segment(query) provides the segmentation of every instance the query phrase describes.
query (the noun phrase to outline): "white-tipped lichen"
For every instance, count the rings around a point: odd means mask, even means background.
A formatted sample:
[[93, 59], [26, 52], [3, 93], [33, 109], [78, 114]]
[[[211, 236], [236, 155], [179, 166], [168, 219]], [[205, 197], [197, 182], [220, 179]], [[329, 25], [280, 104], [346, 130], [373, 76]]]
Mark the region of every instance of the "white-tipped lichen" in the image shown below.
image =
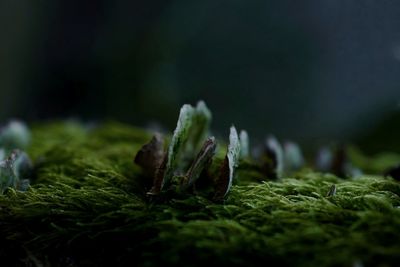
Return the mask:
[[[208, 134], [212, 116], [210, 111], [204, 102], [200, 101], [195, 108], [187, 104], [183, 105], [180, 111], [178, 121], [169, 145], [166, 152], [162, 153], [161, 149], [162, 145], [154, 139], [147, 145], [143, 147], [136, 156], [135, 162], [145, 168], [152, 170], [154, 182], [149, 194], [154, 195], [159, 193], [165, 188], [169, 188], [173, 181], [173, 177], [181, 177], [182, 172], [188, 167], [200, 149]], [[193, 165], [189, 172], [190, 175], [197, 175], [198, 165]], [[157, 151], [148, 151], [149, 147], [153, 150], [155, 145], [157, 145]], [[147, 157], [144, 157], [145, 150]], [[196, 164], [203, 164], [201, 161]]]
[[186, 104], [182, 106], [178, 120], [177, 125], [167, 151], [166, 160], [166, 165], [163, 180], [161, 185], [161, 189], [166, 185], [167, 185], [172, 178], [176, 169], [177, 169], [178, 165], [183, 159], [184, 155], [186, 151], [186, 146], [189, 139], [189, 135], [193, 121], [193, 119], [195, 112], [194, 108], [190, 105]]
[[235, 170], [238, 165], [240, 154], [240, 143], [236, 128], [233, 125], [230, 129], [229, 142], [227, 153], [224, 161], [221, 167], [219, 176], [217, 182], [214, 198], [216, 200], [221, 200], [227, 195], [231, 188], [234, 176]]
[[209, 131], [212, 116], [211, 113], [203, 101], [200, 101], [195, 108], [190, 105], [186, 104], [181, 108], [177, 125], [167, 151], [166, 157], [165, 170], [163, 173], [163, 179], [161, 189], [162, 190], [164, 186], [169, 184], [176, 171], [183, 171], [181, 169], [186, 167], [186, 163], [189, 159], [193, 158], [196, 152], [204, 141]]

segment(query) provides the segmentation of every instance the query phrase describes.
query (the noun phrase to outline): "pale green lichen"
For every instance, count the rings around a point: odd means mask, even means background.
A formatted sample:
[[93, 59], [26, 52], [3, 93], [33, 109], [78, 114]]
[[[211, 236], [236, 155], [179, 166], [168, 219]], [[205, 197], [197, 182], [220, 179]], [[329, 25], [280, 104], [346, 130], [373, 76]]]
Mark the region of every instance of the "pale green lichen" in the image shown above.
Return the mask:
[[185, 154], [186, 150], [186, 146], [189, 139], [190, 128], [191, 128], [193, 122], [193, 118], [195, 111], [193, 107], [186, 104], [181, 109], [176, 128], [174, 132], [170, 143], [168, 148], [167, 155], [167, 159], [165, 171], [162, 184], [161, 189], [170, 182], [175, 171], [178, 166], [184, 159]]
[[235, 127], [233, 125], [230, 129], [228, 150], [226, 157], [227, 157], [229, 165], [229, 181], [227, 193], [232, 185], [235, 169], [239, 166], [238, 165], [240, 154], [241, 147], [240, 145], [240, 141]]
[[[199, 162], [199, 156], [195, 159], [196, 154], [200, 148], [201, 144], [205, 139], [208, 133], [211, 120], [211, 113], [208, 109], [203, 101], [200, 101], [195, 108], [187, 104], [183, 105], [180, 112], [177, 124], [167, 150], [164, 155], [161, 144], [155, 147], [154, 137], [151, 142], [143, 146], [135, 158], [135, 162], [145, 169], [152, 169], [153, 186], [147, 195], [157, 195], [163, 191], [167, 191], [173, 187], [180, 187], [182, 186], [186, 188], [194, 182], [199, 176], [199, 168], [203, 169], [206, 165], [200, 158]], [[205, 157], [210, 161], [215, 151], [215, 145], [210, 155], [209, 150], [202, 151], [206, 153]], [[186, 176], [180, 176], [182, 172], [186, 170], [192, 160], [198, 160], [191, 164]]]
[[223, 200], [226, 196], [230, 190], [233, 182], [235, 171], [238, 166], [240, 155], [240, 141], [236, 129], [233, 125], [230, 129], [229, 139], [229, 143], [226, 155], [223, 163], [220, 168], [220, 171], [216, 186], [216, 190], [214, 196], [214, 200]]
[[178, 120], [177, 125], [168, 148], [166, 162], [165, 171], [163, 175], [163, 179], [161, 189], [170, 183], [173, 176], [179, 167], [183, 166], [183, 170], [188, 164], [186, 162], [199, 148], [205, 139], [208, 132], [211, 121], [211, 113], [208, 109], [203, 101], [200, 101], [195, 108], [187, 104], [182, 106]]

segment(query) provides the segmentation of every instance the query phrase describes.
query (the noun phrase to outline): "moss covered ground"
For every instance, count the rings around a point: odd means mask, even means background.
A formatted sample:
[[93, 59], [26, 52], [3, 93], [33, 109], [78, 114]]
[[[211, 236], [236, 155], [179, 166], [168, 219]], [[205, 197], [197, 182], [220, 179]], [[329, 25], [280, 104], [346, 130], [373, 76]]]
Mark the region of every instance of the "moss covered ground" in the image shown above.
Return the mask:
[[[51, 123], [33, 126], [32, 143], [27, 151], [35, 163], [34, 175], [31, 179], [31, 186], [25, 193], [10, 189], [0, 197], [0, 252], [1, 266], [121, 266], [160, 266], [164, 265], [201, 266], [212, 263], [217, 266], [398, 266], [400, 261], [400, 182], [377, 175], [365, 175], [356, 179], [342, 179], [330, 174], [317, 173], [306, 169], [277, 181], [269, 180], [255, 170], [248, 169], [248, 164], [240, 164], [232, 190], [223, 203], [215, 203], [211, 199], [195, 194], [169, 198], [162, 201], [150, 201], [146, 194], [152, 183], [133, 162], [133, 158], [142, 145], [150, 140], [151, 134], [143, 130], [116, 123], [108, 123], [94, 127], [86, 127], [76, 123]], [[373, 164], [374, 160], [359, 156], [354, 157], [358, 163], [372, 173], [380, 171], [384, 163]], [[336, 184], [338, 190], [334, 196], [326, 196], [332, 184]], [[222, 159], [223, 153], [216, 153]]]

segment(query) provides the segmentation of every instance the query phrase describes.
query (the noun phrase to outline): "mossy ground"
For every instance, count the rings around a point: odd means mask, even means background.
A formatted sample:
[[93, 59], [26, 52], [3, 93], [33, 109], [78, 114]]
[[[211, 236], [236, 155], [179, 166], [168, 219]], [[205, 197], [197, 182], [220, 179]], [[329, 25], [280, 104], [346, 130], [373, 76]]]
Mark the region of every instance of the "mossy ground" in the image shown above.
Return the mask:
[[[153, 182], [142, 175], [141, 169], [133, 164], [133, 157], [143, 144], [149, 141], [151, 135], [143, 130], [113, 123], [89, 129], [75, 123], [54, 123], [33, 127], [33, 141], [28, 151], [36, 165], [31, 187], [27, 192], [7, 191], [0, 199], [0, 252], [1, 266], [81, 266], [104, 265], [157, 266], [166, 265], [199, 266], [211, 263], [217, 266], [264, 266], [268, 265], [291, 266], [352, 266], [356, 263], [361, 263], [365, 266], [397, 266], [400, 261], [400, 183], [388, 178], [367, 175], [355, 180], [340, 179], [330, 174], [321, 174], [305, 170], [278, 181], [270, 181], [255, 171], [250, 171], [243, 167], [238, 170], [236, 183], [224, 203], [215, 203], [206, 198], [194, 195], [166, 200], [156, 203], [149, 201], [145, 194]], [[337, 185], [337, 195], [330, 197], [325, 197], [332, 183]]]

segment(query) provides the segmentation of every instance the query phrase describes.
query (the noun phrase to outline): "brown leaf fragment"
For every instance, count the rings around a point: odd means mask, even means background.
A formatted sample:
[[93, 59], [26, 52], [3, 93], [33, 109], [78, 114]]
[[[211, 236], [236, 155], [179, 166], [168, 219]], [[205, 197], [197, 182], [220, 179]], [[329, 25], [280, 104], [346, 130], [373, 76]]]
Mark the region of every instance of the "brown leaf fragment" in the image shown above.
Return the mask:
[[214, 137], [209, 137], [204, 143], [200, 151], [193, 162], [186, 174], [186, 179], [182, 186], [182, 189], [186, 189], [195, 183], [196, 181], [200, 176], [203, 170], [207, 168], [210, 164], [215, 153], [216, 147], [216, 141]]
[[167, 163], [168, 159], [168, 154], [164, 152], [164, 156], [161, 162], [161, 163], [156, 169], [153, 182], [153, 185], [151, 189], [147, 194], [148, 195], [158, 195], [161, 191], [163, 189], [164, 183], [164, 177]]
[[155, 177], [156, 172], [159, 167], [160, 166], [165, 154], [163, 149], [164, 147], [164, 139], [161, 134], [157, 133], [152, 137], [149, 143], [145, 144], [138, 152], [135, 157], [134, 161], [137, 165], [141, 166], [148, 176]]
[[230, 186], [230, 174], [229, 161], [227, 155], [224, 160], [220, 169], [219, 177], [216, 183], [215, 188], [214, 200], [218, 201], [223, 200], [225, 196], [229, 190]]

